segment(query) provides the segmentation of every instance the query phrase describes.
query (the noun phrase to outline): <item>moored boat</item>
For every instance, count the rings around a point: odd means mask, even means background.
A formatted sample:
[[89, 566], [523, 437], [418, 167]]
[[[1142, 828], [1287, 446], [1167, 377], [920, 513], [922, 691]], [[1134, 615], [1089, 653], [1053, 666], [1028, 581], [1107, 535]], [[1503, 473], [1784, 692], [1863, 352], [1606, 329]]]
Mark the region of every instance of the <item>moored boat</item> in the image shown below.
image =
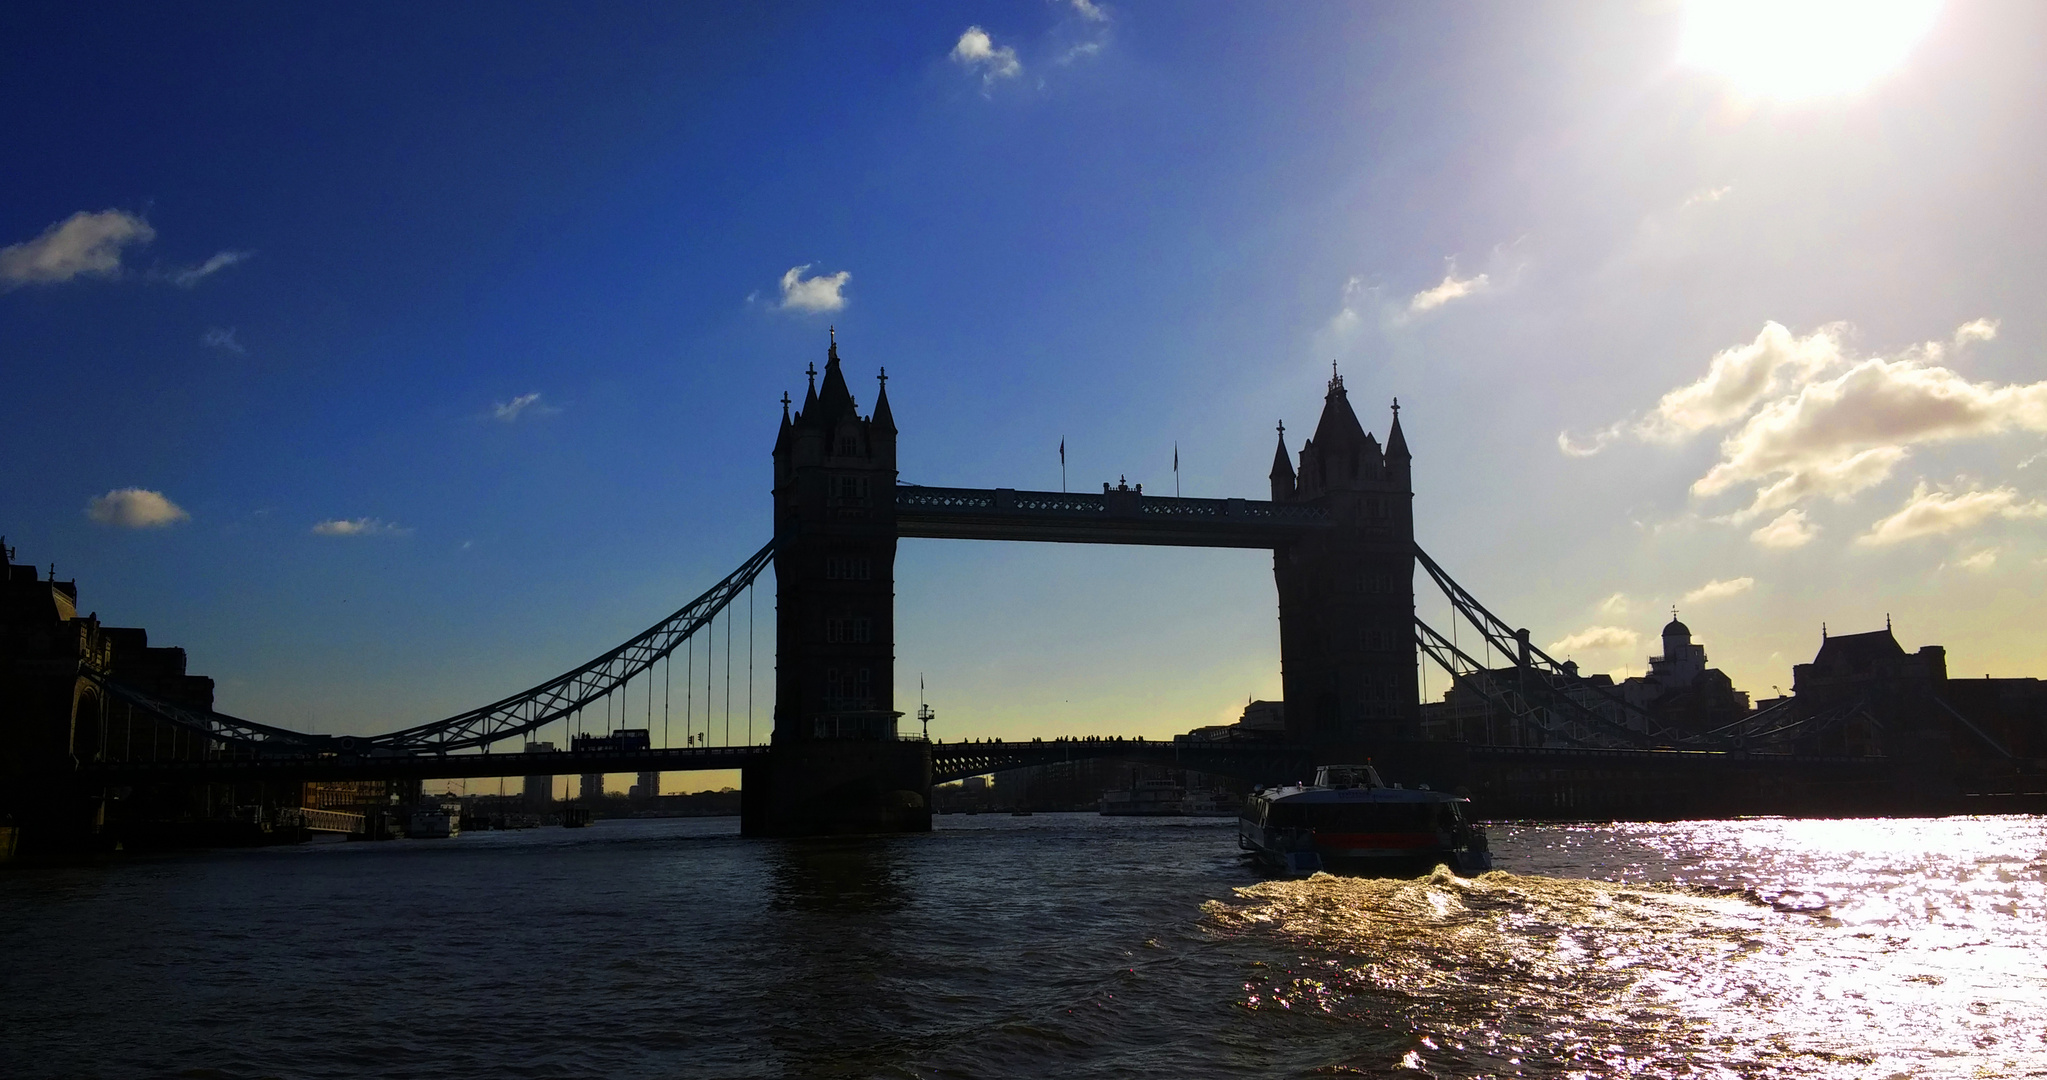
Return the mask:
[[1383, 874], [1426, 871], [1441, 863], [1460, 873], [1476, 873], [1492, 868], [1485, 833], [1466, 820], [1464, 809], [1470, 800], [1449, 793], [1385, 785], [1372, 766], [1319, 766], [1314, 783], [1262, 789], [1247, 799], [1240, 819], [1239, 842], [1267, 867], [1286, 873], [1300, 874], [1320, 871]]

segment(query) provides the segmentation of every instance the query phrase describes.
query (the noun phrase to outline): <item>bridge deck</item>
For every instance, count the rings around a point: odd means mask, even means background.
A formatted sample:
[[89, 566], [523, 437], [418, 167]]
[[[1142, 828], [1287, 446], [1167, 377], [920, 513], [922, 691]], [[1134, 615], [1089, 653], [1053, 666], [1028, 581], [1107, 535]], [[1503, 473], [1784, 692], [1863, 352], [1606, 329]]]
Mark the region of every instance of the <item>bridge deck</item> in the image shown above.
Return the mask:
[[895, 506], [898, 535], [905, 537], [1270, 549], [1285, 546], [1306, 532], [1332, 527], [1330, 517], [1319, 508], [1243, 499], [1200, 499], [1143, 495], [1136, 491], [1113, 490], [1100, 493], [1059, 493], [1002, 489], [968, 489], [903, 486], [896, 489]]
[[152, 762], [117, 762], [89, 765], [80, 770], [80, 778], [113, 786], [168, 782], [217, 783], [289, 782], [370, 779], [448, 779], [608, 773], [667, 772], [737, 769], [766, 758], [768, 746], [673, 748], [617, 752], [558, 752], [461, 754], [276, 756]]

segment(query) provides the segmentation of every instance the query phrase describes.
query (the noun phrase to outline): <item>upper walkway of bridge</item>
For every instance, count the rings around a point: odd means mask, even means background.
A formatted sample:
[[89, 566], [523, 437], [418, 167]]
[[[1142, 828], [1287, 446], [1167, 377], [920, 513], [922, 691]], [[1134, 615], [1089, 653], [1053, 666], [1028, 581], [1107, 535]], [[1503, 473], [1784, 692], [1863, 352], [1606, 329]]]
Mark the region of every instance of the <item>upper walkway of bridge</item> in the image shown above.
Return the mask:
[[896, 488], [895, 509], [898, 536], [918, 538], [1037, 541], [1266, 549], [1282, 547], [1306, 533], [1333, 526], [1329, 514], [1319, 507], [1243, 499], [1206, 499], [1144, 495], [1142, 490], [1106, 487], [1102, 493], [903, 486]]

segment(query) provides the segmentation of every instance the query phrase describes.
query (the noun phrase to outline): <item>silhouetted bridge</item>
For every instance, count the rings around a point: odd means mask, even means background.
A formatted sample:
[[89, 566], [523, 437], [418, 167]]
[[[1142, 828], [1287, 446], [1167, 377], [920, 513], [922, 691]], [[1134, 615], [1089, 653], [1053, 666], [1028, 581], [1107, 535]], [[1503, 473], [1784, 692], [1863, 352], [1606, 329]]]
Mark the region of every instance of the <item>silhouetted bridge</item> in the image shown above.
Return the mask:
[[[741, 770], [751, 831], [784, 833], [927, 827], [930, 785], [967, 776], [1105, 757], [1267, 782], [1305, 778], [1316, 763], [1373, 757], [1389, 777], [1470, 790], [1484, 814], [1657, 817], [1732, 812], [1860, 812], [1944, 797], [1953, 785], [1908, 775], [1902, 756], [1821, 757], [1791, 753], [1801, 733], [1840, 722], [1853, 705], [1802, 713], [1781, 705], [1709, 731], [1675, 729], [1531, 644], [1530, 634], [1498, 617], [1414, 544], [1409, 456], [1397, 409], [1384, 447], [1359, 426], [1339, 378], [1332, 378], [1321, 421], [1295, 466], [1280, 437], [1269, 500], [1160, 497], [1120, 485], [1097, 494], [900, 485], [895, 472], [895, 430], [884, 381], [871, 416], [857, 414], [833, 344], [821, 392], [814, 382], [799, 412], [785, 410], [775, 448], [775, 538], [683, 608], [581, 666], [522, 692], [441, 720], [372, 736], [325, 736], [173, 705], [89, 668], [82, 675], [107, 702], [187, 733], [200, 751], [120, 746], [111, 726], [77, 779], [105, 786]], [[893, 670], [895, 548], [900, 537], [1271, 549], [1279, 597], [1287, 740], [1157, 741], [1097, 737], [1024, 742], [935, 742], [897, 738]], [[734, 616], [747, 611], [745, 672], [754, 667], [751, 588], [771, 564], [776, 568], [774, 738], [754, 745], [750, 720], [734, 729]], [[1420, 740], [1417, 658], [1439, 667], [1459, 691], [1515, 733], [1513, 746]], [[499, 745], [581, 727], [653, 726], [658, 699], [664, 745], [636, 750], [497, 752]], [[1438, 630], [1415, 615], [1416, 570], [1441, 592], [1459, 629]], [[669, 745], [678, 657], [683, 658], [683, 746]], [[724, 619], [724, 714], [714, 713], [720, 618]]]

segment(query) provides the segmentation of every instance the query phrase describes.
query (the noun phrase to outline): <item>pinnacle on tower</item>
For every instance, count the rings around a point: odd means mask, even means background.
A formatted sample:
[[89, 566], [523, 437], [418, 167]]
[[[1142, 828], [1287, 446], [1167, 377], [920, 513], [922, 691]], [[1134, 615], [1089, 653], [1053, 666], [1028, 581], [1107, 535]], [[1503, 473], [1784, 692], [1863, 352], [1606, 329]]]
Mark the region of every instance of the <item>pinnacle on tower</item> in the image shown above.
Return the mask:
[[1399, 416], [1400, 407], [1396, 396], [1392, 405], [1392, 419], [1385, 450], [1386, 458], [1404, 462], [1412, 458], [1401, 427]]
[[888, 379], [885, 367], [881, 367], [877, 376], [879, 386], [876, 404], [871, 419], [872, 423], [878, 428], [893, 434], [897, 430], [893, 422], [892, 413], [886, 393], [886, 383]]
[[828, 423], [836, 422], [842, 415], [856, 412], [856, 404], [844, 377], [837, 350], [834, 330], [829, 349], [823, 384], [818, 391], [818, 403], [823, 410], [820, 419]]
[[1274, 461], [1269, 477], [1272, 487], [1273, 498], [1276, 500], [1291, 496], [1296, 486], [1296, 476], [1284, 440], [1284, 425], [1282, 420], [1277, 426], [1278, 438]]

